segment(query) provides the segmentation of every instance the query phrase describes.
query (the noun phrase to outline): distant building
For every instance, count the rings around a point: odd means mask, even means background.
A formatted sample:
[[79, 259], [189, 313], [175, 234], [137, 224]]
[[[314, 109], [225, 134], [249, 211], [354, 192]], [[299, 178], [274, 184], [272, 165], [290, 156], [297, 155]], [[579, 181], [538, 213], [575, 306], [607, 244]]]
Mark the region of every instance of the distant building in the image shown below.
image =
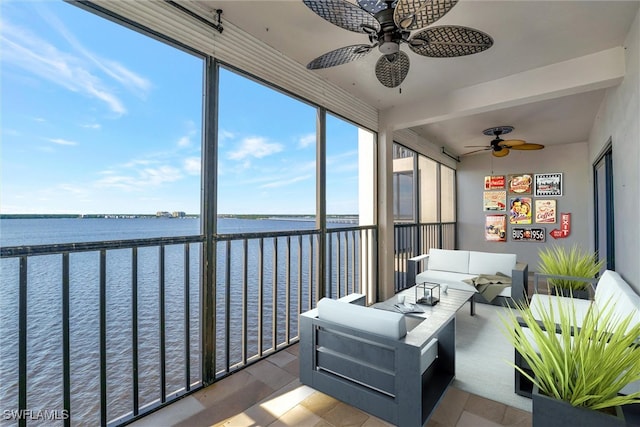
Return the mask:
[[186, 215], [186, 213], [182, 211], [176, 211], [172, 212], [171, 216], [175, 218], [184, 218]]
[[172, 214], [166, 211], [157, 211], [156, 213], [156, 217], [172, 217]]

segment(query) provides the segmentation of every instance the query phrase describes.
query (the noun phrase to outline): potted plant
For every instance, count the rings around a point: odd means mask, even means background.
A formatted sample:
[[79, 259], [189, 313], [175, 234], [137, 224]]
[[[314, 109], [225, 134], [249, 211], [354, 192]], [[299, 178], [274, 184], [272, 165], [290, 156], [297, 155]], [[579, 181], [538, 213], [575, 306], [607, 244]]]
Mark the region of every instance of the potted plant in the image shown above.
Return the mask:
[[616, 315], [613, 303], [598, 308], [592, 302], [579, 326], [574, 305], [550, 301], [549, 311], [538, 310], [534, 312], [527, 304], [519, 304], [502, 319], [507, 337], [524, 360], [533, 374], [512, 363], [513, 367], [534, 383], [533, 398], [533, 425], [546, 427], [576, 425], [585, 426], [625, 426], [622, 416], [621, 406], [640, 403], [640, 392], [623, 395], [618, 394], [622, 388], [640, 379], [640, 323], [633, 323], [633, 313], [625, 318]]
[[[546, 275], [558, 275], [592, 279], [599, 273], [604, 264], [604, 260], [597, 261], [596, 255], [575, 245], [568, 249], [562, 246], [555, 245], [539, 250], [539, 272]], [[589, 291], [590, 283], [586, 281], [573, 280], [565, 278], [561, 279], [557, 278], [549, 278], [547, 282], [551, 287], [552, 294], [556, 295], [571, 296], [584, 299], [589, 299]]]

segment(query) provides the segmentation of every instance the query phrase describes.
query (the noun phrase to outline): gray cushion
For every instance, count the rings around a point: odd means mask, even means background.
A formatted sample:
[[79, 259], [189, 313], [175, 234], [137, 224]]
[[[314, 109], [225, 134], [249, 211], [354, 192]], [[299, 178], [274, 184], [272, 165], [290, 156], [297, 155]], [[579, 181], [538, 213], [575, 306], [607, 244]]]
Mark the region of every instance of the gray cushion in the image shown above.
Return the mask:
[[390, 338], [397, 339], [404, 337], [407, 334], [406, 325], [402, 314], [378, 309], [351, 304], [327, 298], [323, 298], [317, 303], [318, 314], [318, 318], [363, 331], [380, 335]]

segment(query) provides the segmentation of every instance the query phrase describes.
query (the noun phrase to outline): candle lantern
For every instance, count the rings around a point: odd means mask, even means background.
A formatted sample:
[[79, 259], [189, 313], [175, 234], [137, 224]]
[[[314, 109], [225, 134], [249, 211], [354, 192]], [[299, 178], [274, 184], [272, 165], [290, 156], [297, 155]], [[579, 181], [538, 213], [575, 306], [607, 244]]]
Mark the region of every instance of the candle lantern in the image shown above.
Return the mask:
[[440, 298], [440, 286], [438, 283], [425, 282], [415, 285], [415, 295], [416, 303], [428, 305], [433, 306], [439, 302]]

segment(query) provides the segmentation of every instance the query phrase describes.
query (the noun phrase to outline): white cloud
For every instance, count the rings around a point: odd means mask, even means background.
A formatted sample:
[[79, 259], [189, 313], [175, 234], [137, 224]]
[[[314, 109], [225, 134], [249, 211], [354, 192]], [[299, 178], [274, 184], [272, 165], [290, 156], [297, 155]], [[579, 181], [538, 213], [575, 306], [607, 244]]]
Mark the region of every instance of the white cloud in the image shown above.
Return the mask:
[[48, 141], [52, 142], [59, 145], [72, 146], [78, 145], [78, 143], [74, 141], [71, 141], [59, 138], [49, 138]]
[[200, 135], [196, 127], [194, 122], [192, 120], [188, 120], [185, 124], [186, 129], [185, 135], [179, 138], [177, 143], [178, 147], [183, 148], [192, 146], [192, 138]]
[[261, 185], [260, 188], [274, 188], [287, 186], [298, 182], [307, 180], [312, 179], [315, 175], [310, 174], [308, 175], [299, 176], [271, 182]]
[[329, 172], [336, 173], [354, 172], [358, 170], [358, 150], [353, 150], [351, 151], [347, 151], [342, 153], [327, 157], [327, 169]]
[[69, 43], [74, 51], [66, 52], [44, 39], [34, 34], [27, 29], [16, 26], [4, 20], [1, 23], [3, 30], [0, 35], [0, 41], [3, 47], [3, 62], [17, 66], [32, 74], [40, 77], [63, 87], [71, 91], [95, 98], [106, 104], [111, 111], [119, 115], [125, 114], [127, 110], [123, 103], [113, 90], [92, 69], [97, 67], [104, 74], [129, 90], [143, 96], [150, 90], [151, 85], [149, 81], [115, 61], [101, 58], [84, 47], [53, 14], [46, 14], [45, 18]]
[[157, 164], [157, 161], [146, 159], [135, 159], [121, 165], [122, 168], [134, 168], [140, 166], [146, 166], [154, 164]]
[[101, 125], [96, 123], [92, 123], [94, 124], [87, 124], [81, 125], [81, 127], [89, 129], [93, 129], [97, 130], [101, 129]]
[[65, 38], [71, 47], [72, 47], [84, 57], [88, 59], [106, 74], [130, 90], [143, 95], [151, 89], [151, 85], [150, 81], [130, 70], [118, 62], [110, 59], [103, 59], [83, 46], [80, 42], [66, 27], [58, 18], [57, 16], [51, 13], [42, 13], [44, 19]]
[[179, 169], [170, 166], [163, 166], [156, 168], [149, 168], [141, 169], [132, 175], [118, 174], [109, 174], [95, 183], [96, 186], [102, 188], [112, 188], [127, 191], [137, 191], [146, 190], [152, 187], [157, 187], [164, 183], [177, 181], [183, 177]]
[[300, 138], [298, 142], [298, 147], [301, 148], [306, 148], [316, 143], [316, 135], [314, 134], [309, 134], [301, 137]]
[[223, 142], [226, 140], [230, 140], [235, 138], [235, 134], [233, 132], [229, 131], [223, 129], [218, 132], [218, 143]]
[[261, 158], [280, 152], [284, 149], [283, 144], [273, 143], [269, 143], [266, 138], [260, 137], [250, 137], [244, 139], [236, 150], [229, 152], [229, 158], [236, 160], [242, 160], [248, 157]]
[[191, 158], [186, 158], [183, 162], [183, 166], [186, 173], [190, 175], [199, 175], [201, 170], [201, 159], [198, 157], [189, 157]]
[[178, 141], [177, 145], [180, 147], [187, 147], [191, 145], [190, 137], [188, 136], [182, 136]]

